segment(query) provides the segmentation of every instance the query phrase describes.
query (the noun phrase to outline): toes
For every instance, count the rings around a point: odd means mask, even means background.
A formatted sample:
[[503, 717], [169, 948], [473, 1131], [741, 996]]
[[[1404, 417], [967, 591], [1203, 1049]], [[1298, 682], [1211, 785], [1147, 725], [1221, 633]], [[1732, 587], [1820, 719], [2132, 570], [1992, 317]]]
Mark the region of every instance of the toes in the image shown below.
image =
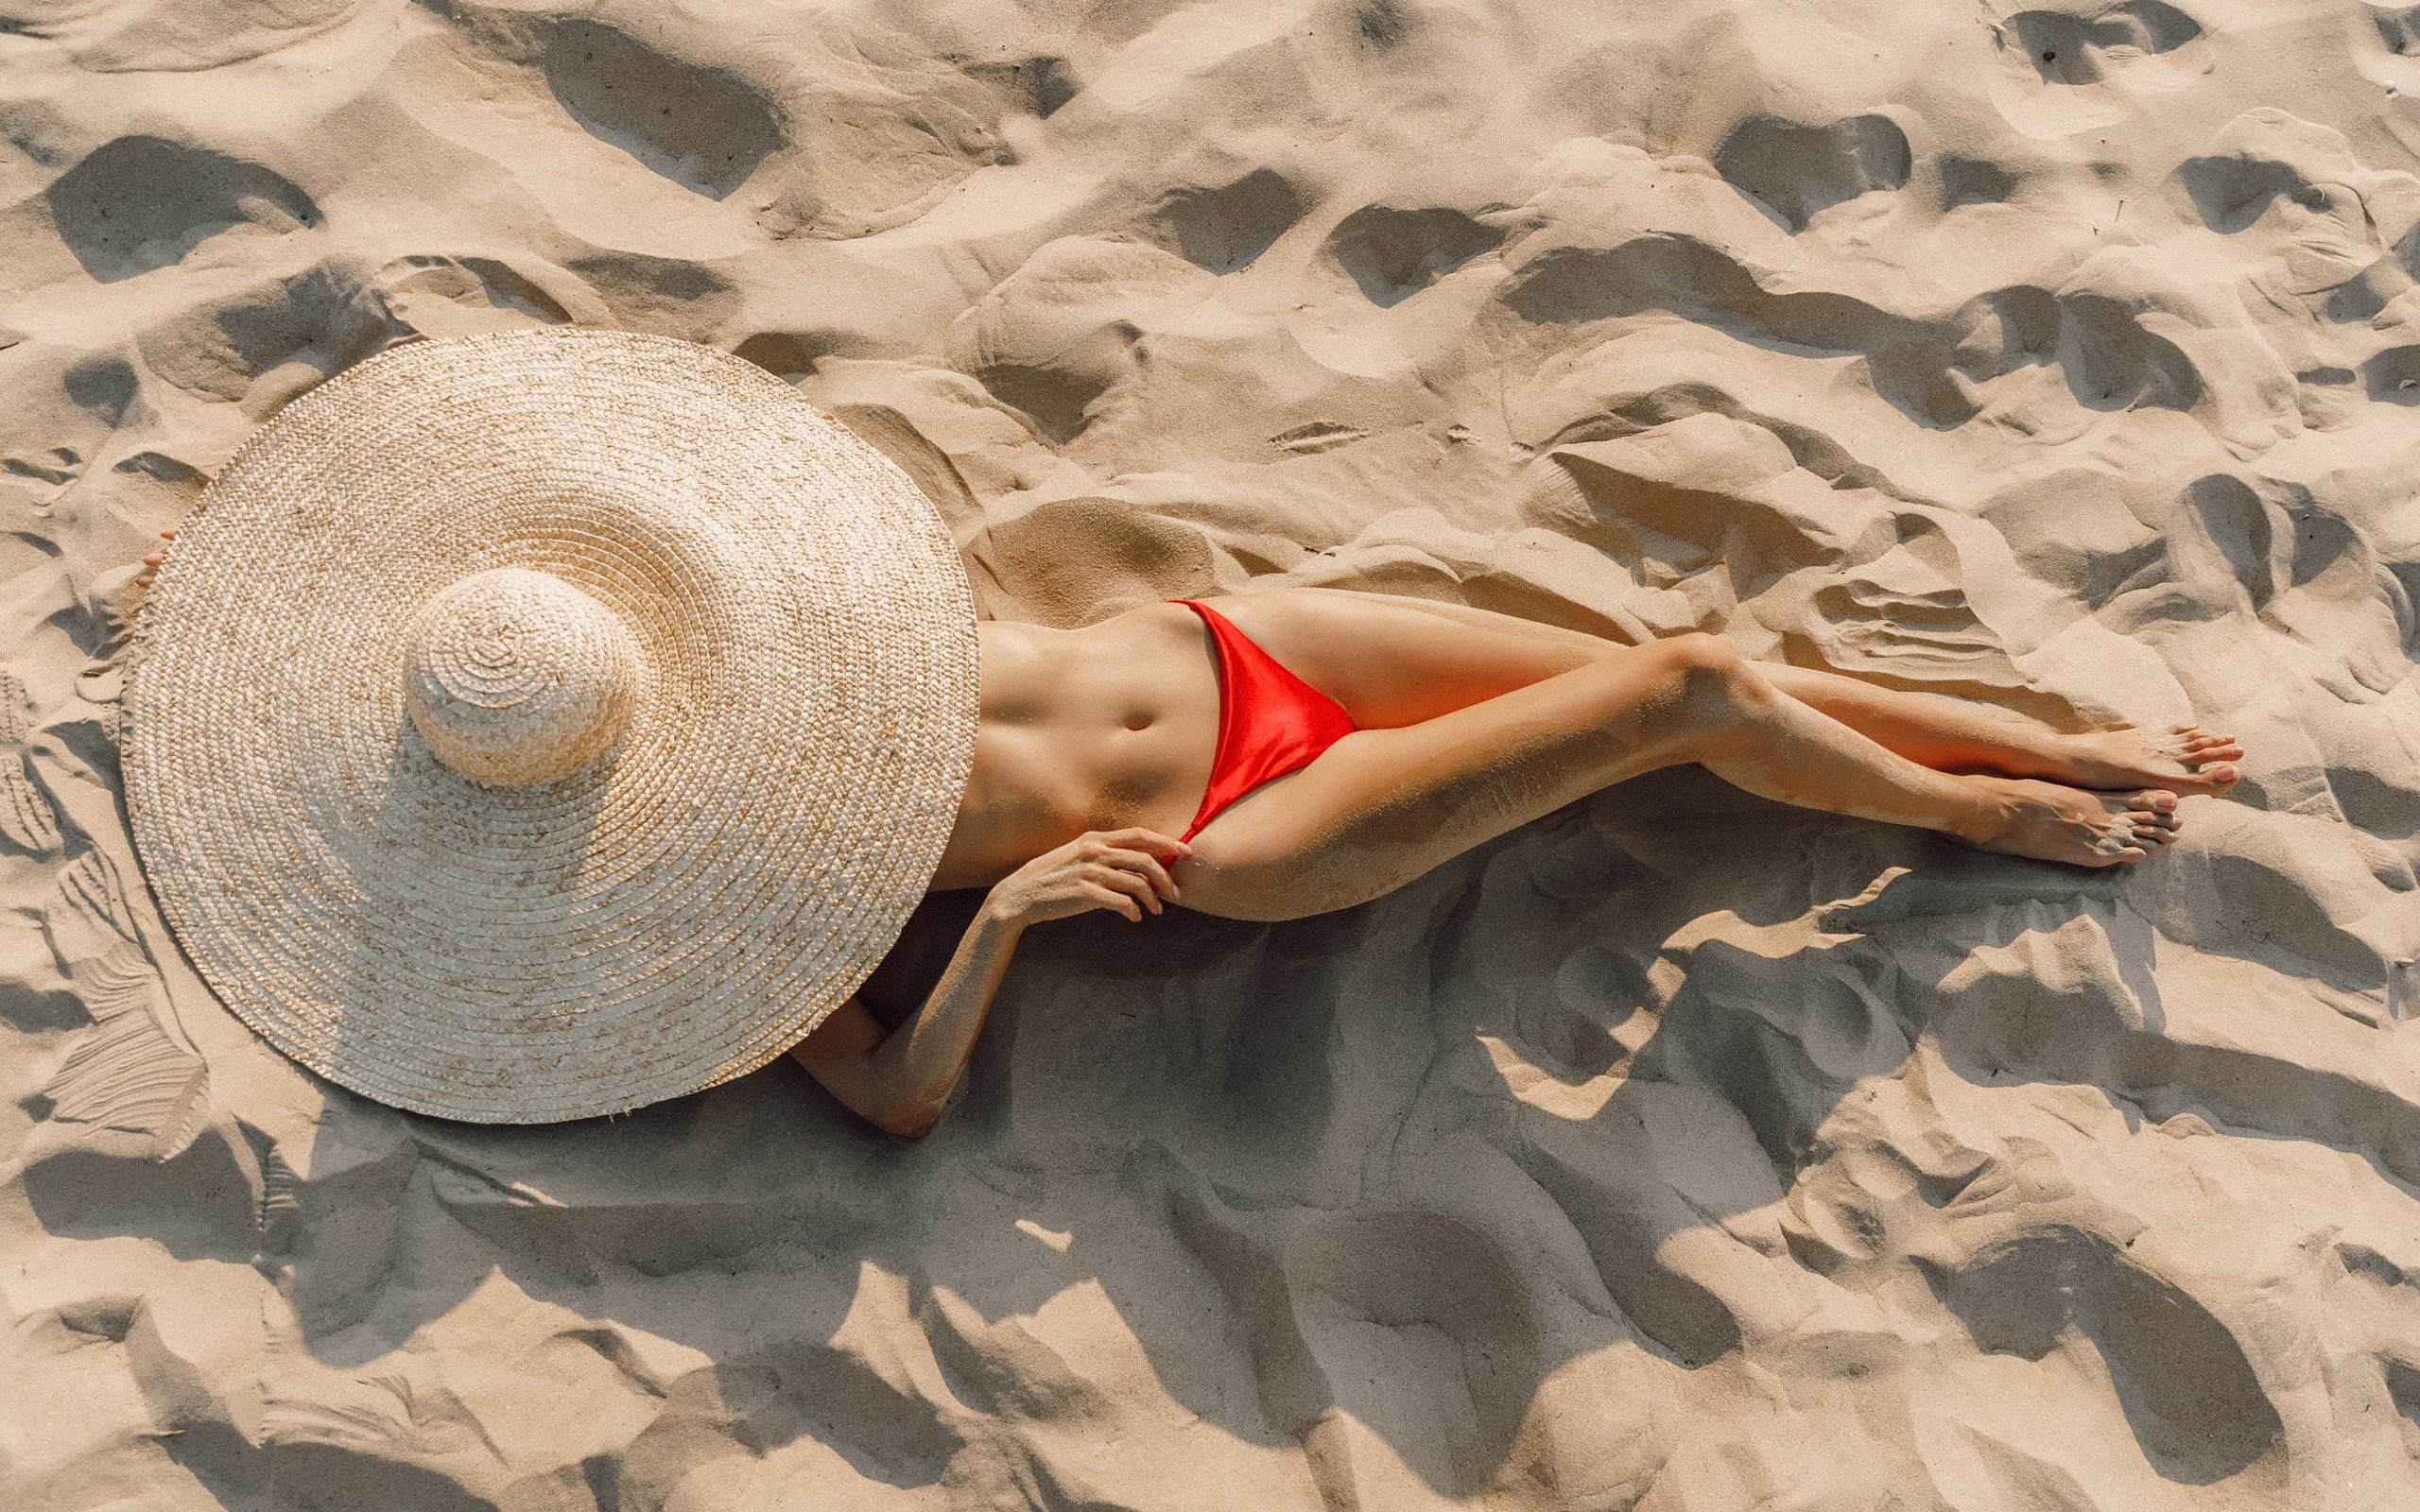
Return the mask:
[[2238, 781], [2240, 775], [2238, 768], [2233, 765], [2221, 764], [2205, 769], [2203, 774], [2214, 783], [2220, 786], [2231, 785]]
[[2174, 812], [2180, 802], [2177, 794], [2165, 790], [2147, 790], [2134, 795], [2128, 800], [2130, 808], [2155, 814], [2169, 814]]
[[2215, 757], [2219, 759], [2231, 759], [2241, 755], [2241, 747], [2237, 738], [2229, 733], [2204, 730], [2200, 726], [2175, 726], [2170, 732], [2176, 737], [2175, 748], [2189, 757]]

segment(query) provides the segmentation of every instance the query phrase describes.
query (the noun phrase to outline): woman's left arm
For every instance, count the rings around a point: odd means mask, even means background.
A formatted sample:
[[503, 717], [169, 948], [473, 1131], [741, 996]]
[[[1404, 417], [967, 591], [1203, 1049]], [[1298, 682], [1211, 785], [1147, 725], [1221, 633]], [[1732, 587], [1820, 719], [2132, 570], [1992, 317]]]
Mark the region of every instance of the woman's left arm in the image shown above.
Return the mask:
[[907, 1139], [929, 1132], [961, 1075], [1018, 940], [1028, 924], [1098, 908], [1112, 908], [1137, 921], [1178, 897], [1166, 867], [1190, 851], [1188, 846], [1151, 831], [1132, 829], [1086, 834], [1028, 863], [993, 887], [923, 1005], [896, 1028], [889, 1030], [855, 997], [844, 1003], [790, 1053], [840, 1102], [881, 1128]]

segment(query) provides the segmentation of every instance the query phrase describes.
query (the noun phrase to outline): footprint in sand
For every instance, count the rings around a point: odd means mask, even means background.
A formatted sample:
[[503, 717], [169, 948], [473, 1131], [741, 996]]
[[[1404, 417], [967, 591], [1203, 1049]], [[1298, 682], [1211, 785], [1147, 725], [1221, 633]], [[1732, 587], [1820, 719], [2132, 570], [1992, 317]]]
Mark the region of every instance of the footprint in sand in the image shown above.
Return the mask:
[[214, 237], [247, 227], [276, 235], [319, 226], [322, 215], [310, 195], [267, 166], [212, 150], [147, 135], [130, 135], [103, 144], [54, 181], [44, 193], [56, 232], [89, 275], [102, 283], [116, 282], [173, 265]]
[[2397, 0], [2364, 0], [2346, 20], [2352, 56], [2357, 67], [2372, 83], [2384, 86], [2390, 95], [2420, 92], [2420, 6]]
[[724, 198], [749, 178], [762, 161], [784, 144], [781, 129], [770, 106], [755, 90], [729, 72], [676, 59], [623, 31], [586, 19], [568, 18], [546, 23], [537, 30], [539, 66], [550, 91], [571, 117], [598, 140], [618, 148], [650, 170], [709, 198]]
[[2161, 0], [2130, 0], [2087, 17], [2051, 9], [2026, 10], [2006, 20], [2004, 41], [2012, 36], [2027, 61], [2045, 83], [2075, 86], [2098, 83], [2135, 61], [2173, 52], [2201, 37], [2203, 28], [2190, 16]]
[[1503, 233], [1461, 212], [1443, 208], [1406, 209], [1370, 204], [1347, 215], [1329, 234], [1323, 249], [1327, 258], [1348, 276], [1366, 298], [1381, 307], [1392, 307], [1502, 244]]
[[1309, 204], [1293, 181], [1265, 166], [1219, 186], [1177, 188], [1163, 197], [1146, 224], [1146, 235], [1204, 270], [1222, 275], [1237, 271], [1253, 264], [1306, 214]]
[[[1927, 1266], [1936, 1297], [1962, 1321], [1979, 1349], [2043, 1364], [2047, 1374], [2100, 1378], [2145, 1461], [2164, 1479], [2207, 1488], [2244, 1475], [2282, 1489], [2284, 1426], [2237, 1337], [2193, 1296], [2143, 1266], [2100, 1234], [2050, 1227], [2015, 1235], [1981, 1251], [1954, 1270]], [[2033, 1438], [2013, 1416], [2008, 1422], [1976, 1425], [2016, 1429], [2011, 1437]], [[2097, 1356], [2098, 1372], [2083, 1364], [2078, 1346]]]
[[2201, 25], [2184, 11], [2160, 0], [2126, 0], [2085, 16], [2047, 9], [2022, 10], [1994, 24], [1993, 32], [2002, 63], [1993, 81], [1992, 98], [2009, 123], [2029, 133], [2066, 134], [2117, 121], [2141, 108], [2131, 98], [2135, 92], [2184, 89], [2208, 68], [2209, 43]]
[[1910, 181], [1912, 161], [1910, 144], [1902, 129], [1886, 115], [1863, 114], [1812, 126], [1764, 115], [1750, 120], [1734, 131], [1718, 151], [1713, 162], [1721, 176], [1770, 211], [1794, 235], [1822, 212], [1872, 192], [1899, 190]]

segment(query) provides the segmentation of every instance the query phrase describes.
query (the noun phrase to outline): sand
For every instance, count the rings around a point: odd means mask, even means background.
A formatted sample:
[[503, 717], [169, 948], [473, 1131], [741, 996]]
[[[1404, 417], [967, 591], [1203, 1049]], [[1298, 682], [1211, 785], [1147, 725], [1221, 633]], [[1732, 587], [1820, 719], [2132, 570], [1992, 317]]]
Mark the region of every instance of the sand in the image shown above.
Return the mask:
[[[1181, 1508], [2391, 1512], [2420, 1501], [2420, 693], [2411, 675], [2420, 558], [2420, 9], [2353, 0], [1910, 5], [1873, 0], [1324, 0], [523, 4], [433, 0], [0, 0], [0, 1504], [11, 1509]], [[1168, 594], [1332, 583], [1454, 600], [1625, 637], [1717, 629], [1747, 652], [2064, 717], [2214, 723], [2251, 747], [2238, 794], [2187, 801], [2182, 844], [2131, 873], [2088, 875], [1759, 802], [1686, 770], [1600, 794], [1357, 911], [1279, 926], [1086, 916], [1029, 936], [957, 1106], [921, 1145], [869, 1133], [789, 1065], [614, 1123], [511, 1131], [410, 1119], [315, 1082], [251, 1038], [192, 978], [145, 893], [117, 803], [112, 648], [132, 564], [259, 419], [393, 340], [567, 320], [710, 341], [782, 373], [908, 467], [948, 514], [990, 613], [1071, 624]]]

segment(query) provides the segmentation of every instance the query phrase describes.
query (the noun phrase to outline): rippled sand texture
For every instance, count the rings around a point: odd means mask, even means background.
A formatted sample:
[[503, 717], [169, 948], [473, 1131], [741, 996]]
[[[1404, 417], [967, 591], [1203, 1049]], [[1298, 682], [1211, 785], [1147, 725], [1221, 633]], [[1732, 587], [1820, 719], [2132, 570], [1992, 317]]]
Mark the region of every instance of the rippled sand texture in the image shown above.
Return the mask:
[[[2409, 1512], [2420, 1500], [2420, 696], [2411, 674], [2420, 560], [2420, 8], [2342, 0], [1914, 5], [1887, 0], [1320, 0], [348, 5], [345, 0], [0, 0], [0, 1503], [18, 1508], [1184, 1508]], [[610, 1125], [499, 1132], [404, 1118], [309, 1082], [213, 1005], [164, 940], [116, 809], [110, 646], [130, 566], [258, 419], [393, 340], [563, 320], [639, 328], [730, 347], [798, 384], [908, 466], [946, 509], [994, 611], [1072, 624], [1143, 599], [1294, 581], [1423, 593], [1624, 636], [1718, 629], [1750, 652], [2066, 717], [2215, 723], [2253, 750], [2238, 799], [2187, 800], [2185, 842], [2132, 874], [2091, 876], [1764, 804], [1686, 771], [1603, 794], [1360, 911], [1283, 927], [1087, 917], [1032, 936], [953, 1114], [913, 1148], [856, 1128], [792, 1067]]]

